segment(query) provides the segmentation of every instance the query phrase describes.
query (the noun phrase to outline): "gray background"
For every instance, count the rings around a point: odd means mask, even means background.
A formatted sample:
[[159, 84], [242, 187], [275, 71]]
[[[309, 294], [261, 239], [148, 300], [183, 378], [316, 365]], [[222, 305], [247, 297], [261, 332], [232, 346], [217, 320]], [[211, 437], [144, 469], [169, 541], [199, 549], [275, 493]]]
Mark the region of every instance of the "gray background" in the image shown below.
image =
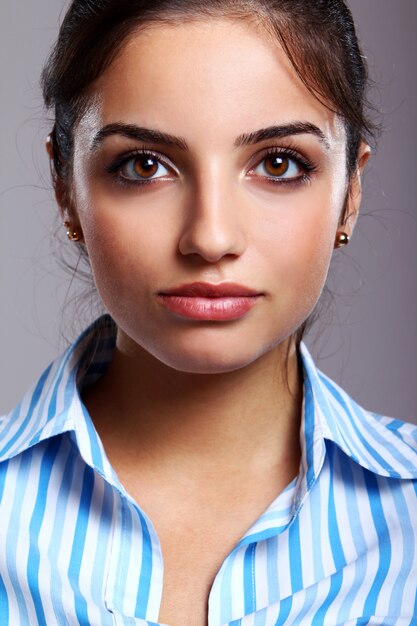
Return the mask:
[[[379, 87], [372, 93], [375, 104], [384, 111], [384, 133], [365, 178], [361, 218], [352, 243], [345, 251], [336, 253], [328, 283], [334, 297], [307, 341], [321, 367], [367, 408], [417, 423], [417, 280], [417, 211], [415, 202], [417, 181], [417, 86], [415, 66], [417, 59], [417, 0], [350, 0], [371, 72]], [[61, 268], [51, 253], [52, 240], [59, 251], [68, 248], [63, 230], [59, 227], [49, 182], [48, 166], [43, 146], [50, 125], [43, 111], [38, 81], [41, 68], [56, 34], [61, 15], [67, 3], [62, 0], [22, 0], [0, 4], [0, 59], [2, 76], [0, 170], [0, 413], [9, 410], [52, 359], [95, 313], [70, 301], [79, 288]], [[62, 305], [69, 300], [64, 314]]]

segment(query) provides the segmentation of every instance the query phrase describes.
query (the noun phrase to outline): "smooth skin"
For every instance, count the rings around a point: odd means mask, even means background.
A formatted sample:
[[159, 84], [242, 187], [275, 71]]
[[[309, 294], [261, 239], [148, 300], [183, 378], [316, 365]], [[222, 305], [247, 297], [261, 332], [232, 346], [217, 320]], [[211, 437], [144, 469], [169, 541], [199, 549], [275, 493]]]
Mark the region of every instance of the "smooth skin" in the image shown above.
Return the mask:
[[[56, 191], [63, 217], [81, 232], [90, 258], [97, 289], [118, 328], [116, 352], [106, 374], [82, 396], [120, 480], [153, 521], [160, 540], [164, 564], [164, 582], [159, 621], [174, 626], [207, 626], [209, 590], [222, 563], [241, 537], [297, 473], [300, 460], [299, 436], [302, 396], [302, 380], [291, 336], [312, 311], [322, 291], [338, 231], [352, 234], [360, 203], [360, 176], [369, 154], [369, 146], [361, 144], [356, 174], [347, 180], [345, 129], [340, 119], [310, 94], [295, 73], [283, 51], [257, 25], [220, 18], [147, 28], [129, 39], [114, 62], [92, 86], [90, 107], [76, 128], [73, 173], [70, 190], [57, 181]], [[159, 292], [196, 281], [214, 283], [235, 282], [262, 293], [255, 306], [243, 317], [228, 322], [187, 320], [167, 310], [158, 299]], [[156, 130], [181, 139], [171, 144], [135, 139], [108, 127], [115, 124]], [[286, 127], [285, 136], [239, 145], [238, 137], [272, 126]], [[120, 157], [137, 149], [149, 149], [159, 161], [131, 155], [120, 166]], [[268, 148], [281, 150], [281, 167], [265, 159]], [[154, 182], [140, 186], [144, 173]], [[288, 135], [288, 127], [299, 129]]]

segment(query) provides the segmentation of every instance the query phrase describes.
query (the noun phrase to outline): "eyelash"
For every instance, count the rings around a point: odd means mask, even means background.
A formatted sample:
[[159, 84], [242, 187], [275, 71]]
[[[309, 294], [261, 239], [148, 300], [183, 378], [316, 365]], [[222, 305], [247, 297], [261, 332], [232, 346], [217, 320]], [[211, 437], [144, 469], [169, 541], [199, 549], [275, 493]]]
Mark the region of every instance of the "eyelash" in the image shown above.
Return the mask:
[[[255, 169], [271, 156], [278, 156], [289, 159], [295, 162], [302, 172], [299, 176], [286, 179], [282, 178], [276, 178], [272, 176], [253, 176], [261, 178], [274, 185], [298, 186], [307, 183], [311, 181], [311, 174], [317, 171], [317, 166], [300, 155], [298, 151], [292, 147], [290, 146], [284, 148], [274, 147], [267, 149], [263, 154], [261, 159], [256, 162], [251, 169]], [[161, 177], [151, 179], [135, 180], [128, 179], [120, 174], [121, 169], [131, 160], [140, 157], [150, 157], [168, 169], [173, 169], [159, 154], [147, 149], [137, 149], [121, 155], [105, 170], [114, 178], [116, 183], [123, 187], [140, 187], [157, 183]]]
[[274, 147], [267, 149], [262, 158], [254, 167], [256, 167], [272, 156], [278, 156], [290, 159], [295, 162], [302, 172], [301, 176], [286, 179], [282, 178], [277, 178], [265, 176], [264, 178], [270, 183], [276, 185], [291, 185], [295, 186], [307, 183], [311, 181], [311, 175], [318, 170], [316, 165], [302, 156], [295, 148], [289, 146], [285, 148]]
[[129, 179], [120, 175], [120, 171], [124, 165], [125, 165], [131, 160], [140, 157], [150, 157], [163, 165], [169, 169], [173, 168], [158, 154], [148, 149], [136, 149], [124, 154], [120, 155], [110, 166], [106, 168], [107, 172], [113, 176], [117, 184], [118, 184], [124, 187], [141, 186], [157, 183], [160, 177], [154, 179], [132, 180]]

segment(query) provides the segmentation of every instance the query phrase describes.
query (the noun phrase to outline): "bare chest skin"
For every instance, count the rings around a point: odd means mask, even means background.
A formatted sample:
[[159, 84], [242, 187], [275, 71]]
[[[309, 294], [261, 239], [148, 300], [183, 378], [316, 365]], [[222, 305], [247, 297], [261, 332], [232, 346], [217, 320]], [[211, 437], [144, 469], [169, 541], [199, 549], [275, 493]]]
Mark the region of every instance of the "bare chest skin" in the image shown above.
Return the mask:
[[[212, 389], [200, 382], [201, 389], [191, 388], [181, 395], [181, 402], [176, 403], [172, 396], [175, 385], [155, 385], [151, 376], [145, 379], [148, 386], [138, 397], [130, 397], [132, 387], [123, 388], [123, 377], [102, 377], [96, 385], [83, 391], [83, 400], [99, 434], [108, 458], [124, 488], [152, 522], [160, 542], [164, 569], [158, 623], [170, 626], [207, 626], [209, 594], [215, 578], [225, 560], [249, 529], [297, 474], [301, 457], [299, 433], [301, 410], [301, 384], [291, 386], [297, 390], [287, 398], [285, 385], [277, 390], [277, 376], [260, 369], [259, 380], [238, 384], [219, 386], [212, 382]], [[123, 409], [114, 405], [116, 396], [132, 401]], [[293, 376], [298, 384], [298, 371], [294, 362]], [[146, 375], [148, 369], [142, 366], [138, 369]], [[253, 385], [256, 393], [246, 393]], [[272, 383], [265, 391], [266, 380]]]
[[229, 529], [229, 537], [219, 536], [219, 531], [207, 526], [205, 529], [187, 533], [183, 530], [173, 534], [165, 533], [161, 540], [162, 550], [164, 561], [164, 578], [162, 598], [158, 621], [169, 626], [208, 626], [208, 601], [210, 590], [216, 575], [229, 551], [226, 544], [233, 548], [234, 543], [231, 539]]
[[187, 500], [180, 491], [169, 494], [162, 489], [158, 494], [153, 488], [147, 489], [143, 482], [139, 489], [128, 476], [118, 475], [130, 494], [149, 516], [154, 525], [160, 541], [164, 565], [163, 590], [158, 622], [170, 626], [208, 626], [208, 599], [213, 582], [223, 562], [249, 528], [291, 480], [296, 470], [286, 466], [281, 476], [273, 475], [262, 480], [261, 490], [259, 477], [237, 488], [232, 485], [224, 485], [217, 494], [207, 491], [206, 497], [202, 496], [192, 502]]

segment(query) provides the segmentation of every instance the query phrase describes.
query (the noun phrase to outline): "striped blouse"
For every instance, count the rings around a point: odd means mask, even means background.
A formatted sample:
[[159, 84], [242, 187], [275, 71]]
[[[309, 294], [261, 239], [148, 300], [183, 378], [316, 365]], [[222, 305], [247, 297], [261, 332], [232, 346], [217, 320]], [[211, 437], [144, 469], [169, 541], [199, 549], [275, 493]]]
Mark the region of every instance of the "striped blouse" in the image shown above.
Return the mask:
[[[224, 561], [213, 582], [208, 599], [208, 626], [354, 625], [417, 626], [417, 427], [363, 410], [350, 397], [316, 368], [304, 344], [299, 348], [304, 370], [304, 398], [301, 430], [302, 460], [298, 475], [254, 523]], [[0, 420], [0, 626], [46, 626], [144, 626], [157, 624], [163, 584], [163, 557], [152, 521], [124, 489], [107, 458], [101, 442], [80, 396], [80, 389], [98, 378], [109, 362], [115, 343], [115, 324], [106, 315], [91, 326], [64, 354], [52, 363], [14, 411]]]

